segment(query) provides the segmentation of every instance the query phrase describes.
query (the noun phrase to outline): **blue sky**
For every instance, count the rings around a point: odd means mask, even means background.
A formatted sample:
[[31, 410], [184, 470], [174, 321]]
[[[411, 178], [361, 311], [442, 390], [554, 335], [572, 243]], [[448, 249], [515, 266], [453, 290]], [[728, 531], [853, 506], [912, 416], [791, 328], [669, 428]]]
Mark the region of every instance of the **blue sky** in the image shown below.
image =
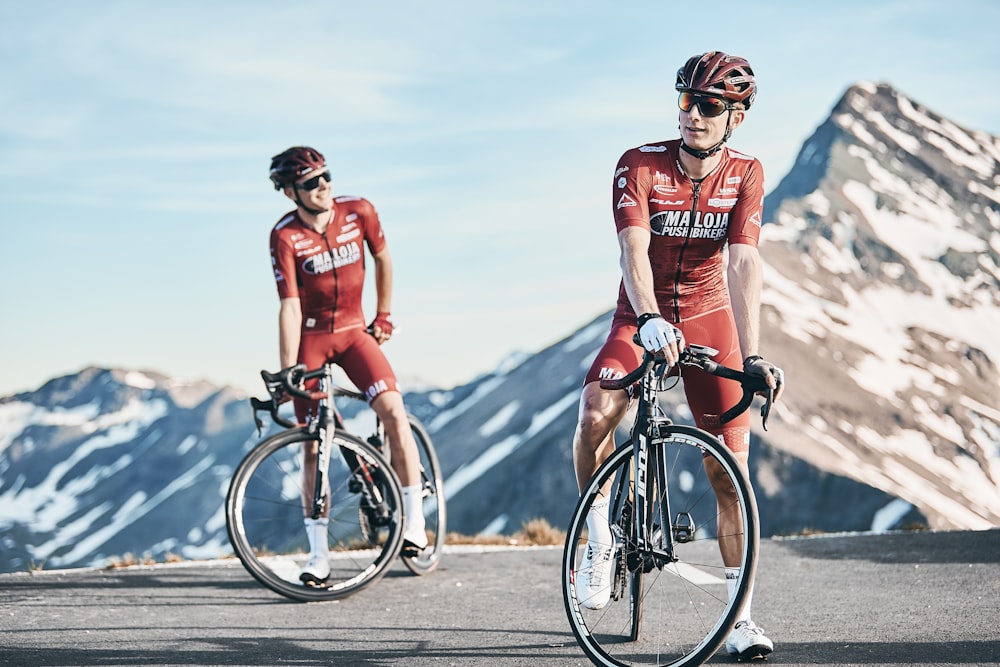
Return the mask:
[[963, 126], [1000, 134], [999, 3], [901, 1], [672, 3], [654, 0], [629, 2], [339, 2], [72, 2], [0, 0], [0, 277], [0, 396], [37, 387], [49, 379], [92, 365], [157, 370], [185, 379], [206, 379], [259, 393], [259, 368], [277, 365], [277, 299], [266, 250], [269, 229], [291, 205], [266, 180], [269, 157], [290, 145], [311, 144], [327, 154], [336, 193], [366, 196], [378, 207], [396, 265], [394, 313], [400, 332], [385, 348], [400, 375], [451, 387], [490, 369], [513, 351], [535, 351], [560, 339], [613, 305], [619, 277], [610, 199], [611, 173], [620, 154], [633, 145], [677, 137], [674, 71], [690, 55], [715, 48], [747, 57], [759, 75], [759, 99], [730, 144], [763, 160], [769, 190], [788, 172], [797, 151], [852, 82], [882, 81]]

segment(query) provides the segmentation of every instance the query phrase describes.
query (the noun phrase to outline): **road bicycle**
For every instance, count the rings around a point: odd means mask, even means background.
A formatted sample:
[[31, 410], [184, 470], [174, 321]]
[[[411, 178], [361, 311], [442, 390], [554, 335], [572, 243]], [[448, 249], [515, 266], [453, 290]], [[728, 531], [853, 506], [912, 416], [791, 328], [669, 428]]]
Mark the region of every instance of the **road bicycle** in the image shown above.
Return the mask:
[[[390, 464], [383, 425], [375, 418], [375, 433], [364, 439], [348, 431], [333, 399], [339, 397], [366, 402], [366, 395], [336, 385], [332, 363], [309, 371], [301, 364], [275, 373], [261, 372], [270, 400], [250, 399], [258, 431], [264, 426], [257, 413], [266, 412], [285, 429], [261, 441], [245, 457], [234, 471], [226, 501], [227, 530], [233, 549], [250, 574], [269, 589], [297, 601], [337, 600], [362, 590], [382, 577], [398, 557], [414, 575], [428, 574], [438, 567], [446, 532], [446, 509], [440, 465], [429, 435], [416, 416], [407, 415], [419, 451], [424, 514], [428, 537], [428, 547], [418, 551], [402, 551], [404, 518], [401, 485]], [[330, 576], [323, 582], [300, 581], [299, 573], [310, 552], [302, 517], [328, 517]], [[279, 406], [290, 394], [319, 402], [316, 412], [303, 427], [279, 414]], [[304, 451], [315, 452], [315, 485], [303, 493]], [[304, 390], [306, 381], [318, 380], [317, 390]]]
[[[567, 534], [562, 563], [563, 598], [568, 619], [580, 646], [595, 664], [609, 666], [659, 665], [676, 667], [701, 664], [713, 655], [734, 625], [754, 579], [759, 539], [757, 506], [749, 481], [730, 451], [715, 437], [698, 428], [672, 423], [657, 403], [657, 396], [672, 381], [667, 362], [646, 352], [641, 366], [618, 380], [601, 380], [602, 389], [624, 390], [639, 382], [635, 421], [629, 440], [606, 458], [582, 491]], [[613, 544], [594, 545], [614, 550], [610, 600], [600, 609], [587, 608], [586, 589], [575, 585], [585, 563], [588, 541], [587, 518], [594, 501], [608, 498], [608, 514]], [[773, 397], [763, 378], [723, 366], [712, 360], [718, 351], [704, 346], [687, 345], [678, 362], [742, 384], [743, 400], [716, 418], [723, 424], [748, 409], [758, 391], [766, 397], [761, 413], [765, 428]], [[735, 595], [730, 597], [720, 548], [726, 548], [739, 562]], [[725, 507], [740, 517], [734, 528], [719, 535], [718, 517]]]

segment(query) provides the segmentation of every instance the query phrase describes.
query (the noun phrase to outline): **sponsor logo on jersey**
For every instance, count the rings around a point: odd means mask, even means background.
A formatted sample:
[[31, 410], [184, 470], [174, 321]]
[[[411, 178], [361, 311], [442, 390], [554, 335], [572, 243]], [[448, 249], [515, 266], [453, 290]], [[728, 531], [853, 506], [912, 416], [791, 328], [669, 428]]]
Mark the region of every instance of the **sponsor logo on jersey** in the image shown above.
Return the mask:
[[742, 176], [732, 176], [728, 178], [727, 177], [726, 183], [730, 185], [740, 184]]
[[667, 195], [672, 195], [676, 194], [678, 189], [676, 186], [660, 185], [654, 185], [654, 191], [660, 194]]
[[360, 261], [362, 256], [361, 247], [357, 242], [353, 241], [332, 249], [312, 256], [303, 261], [302, 268], [305, 273], [317, 275]]
[[623, 176], [618, 179], [617, 184], [619, 188], [625, 188], [625, 187], [627, 183], [627, 179]]
[[660, 199], [652, 198], [649, 200], [651, 203], [655, 203], [668, 206], [679, 206], [685, 204], [685, 200], [662, 200]]
[[355, 228], [350, 231], [341, 234], [336, 237], [336, 243], [344, 243], [360, 236], [361, 235], [361, 231], [355, 227]]
[[628, 166], [624, 166], [619, 168], [618, 168], [615, 173], [615, 178], [630, 170]]
[[720, 240], [726, 236], [728, 229], [729, 212], [705, 212], [697, 211], [692, 219], [691, 210], [675, 210], [658, 213], [650, 217], [650, 228], [652, 233], [661, 236], [697, 239]]
[[312, 246], [314, 242], [310, 239], [304, 239], [306, 240], [301, 240], [294, 242], [294, 249], [298, 250]]
[[708, 202], [708, 206], [716, 208], [731, 208], [736, 205], [738, 199], [734, 198], [709, 198]]
[[316, 319], [311, 317], [307, 318], [306, 319], [304, 325], [307, 328], [312, 328], [316, 326]]
[[738, 193], [738, 188], [732, 187], [723, 187], [725, 188], [720, 188], [717, 194], [721, 196], [726, 195], [733, 195]]
[[314, 255], [318, 253], [322, 252], [322, 247], [311, 243], [308, 247], [295, 253], [295, 257], [300, 257]]
[[654, 181], [659, 184], [669, 186], [672, 184], [672, 178], [670, 174], [657, 171], [654, 176]]
[[352, 223], [357, 220], [359, 214], [355, 213], [351, 213], [346, 216], [346, 219], [345, 219], [347, 223]]
[[750, 222], [760, 228], [761, 224], [761, 211], [755, 211], [750, 218]]
[[382, 393], [388, 390], [388, 386], [386, 380], [378, 380], [366, 389], [365, 393], [370, 401]]
[[606, 367], [601, 367], [599, 374], [599, 380], [615, 380], [624, 377], [625, 373], [620, 370]]
[[616, 209], [621, 209], [627, 207], [632, 207], [637, 206], [637, 202], [633, 199], [627, 194], [623, 194], [617, 204]]
[[662, 145], [653, 146], [651, 145], [646, 145], [639, 147], [638, 151], [645, 153], [661, 153], [667, 151], [667, 147]]

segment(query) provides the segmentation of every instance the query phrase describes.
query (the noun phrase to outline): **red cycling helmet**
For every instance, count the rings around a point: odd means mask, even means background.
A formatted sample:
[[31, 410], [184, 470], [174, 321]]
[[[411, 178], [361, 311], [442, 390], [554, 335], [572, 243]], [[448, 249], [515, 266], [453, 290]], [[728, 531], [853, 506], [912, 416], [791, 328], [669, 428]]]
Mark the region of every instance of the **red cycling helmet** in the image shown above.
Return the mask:
[[273, 183], [276, 190], [280, 190], [295, 183], [298, 178], [309, 172], [327, 166], [324, 156], [313, 148], [302, 146], [297, 146], [288, 149], [272, 158], [269, 175], [270, 179]]
[[757, 88], [753, 71], [747, 60], [718, 51], [713, 51], [691, 57], [677, 72], [675, 88], [679, 91], [699, 92], [724, 98], [734, 102], [741, 102], [745, 109], [749, 109], [755, 97]]

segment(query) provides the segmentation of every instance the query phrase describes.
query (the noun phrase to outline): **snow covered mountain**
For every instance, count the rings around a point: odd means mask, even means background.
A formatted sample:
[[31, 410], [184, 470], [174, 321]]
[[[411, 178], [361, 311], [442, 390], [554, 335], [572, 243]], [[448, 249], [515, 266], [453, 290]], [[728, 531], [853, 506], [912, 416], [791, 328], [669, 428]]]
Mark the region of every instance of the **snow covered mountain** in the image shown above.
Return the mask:
[[821, 468], [877, 487], [919, 508], [933, 527], [979, 529], [1000, 524], [1000, 256], [1000, 138], [961, 128], [885, 85], [863, 84], [848, 89], [827, 120], [804, 145], [791, 172], [766, 201], [763, 251], [766, 262], [764, 350], [787, 368], [792, 388], [771, 436], [774, 445]]
[[[786, 369], [791, 386], [765, 432], [755, 429], [751, 461], [765, 536], [814, 530], [880, 530], [918, 521], [934, 528], [983, 528], [1000, 524], [1000, 275], [1000, 139], [960, 128], [883, 85], [852, 86], [802, 149], [795, 167], [766, 200], [763, 353]], [[230, 553], [221, 507], [233, 468], [257, 438], [244, 396], [204, 384], [182, 384], [156, 373], [91, 368], [47, 383], [38, 390], [0, 400], [0, 571], [97, 565], [127, 553], [163, 560], [169, 553], [194, 559]], [[577, 496], [570, 451], [581, 378], [608, 330], [609, 311], [547, 349], [519, 357], [462, 387], [406, 394], [407, 405], [429, 427], [445, 471], [450, 531], [510, 533], [537, 516], [563, 528]], [[691, 421], [677, 390], [666, 407], [678, 422]], [[345, 406], [351, 425], [365, 423]]]

